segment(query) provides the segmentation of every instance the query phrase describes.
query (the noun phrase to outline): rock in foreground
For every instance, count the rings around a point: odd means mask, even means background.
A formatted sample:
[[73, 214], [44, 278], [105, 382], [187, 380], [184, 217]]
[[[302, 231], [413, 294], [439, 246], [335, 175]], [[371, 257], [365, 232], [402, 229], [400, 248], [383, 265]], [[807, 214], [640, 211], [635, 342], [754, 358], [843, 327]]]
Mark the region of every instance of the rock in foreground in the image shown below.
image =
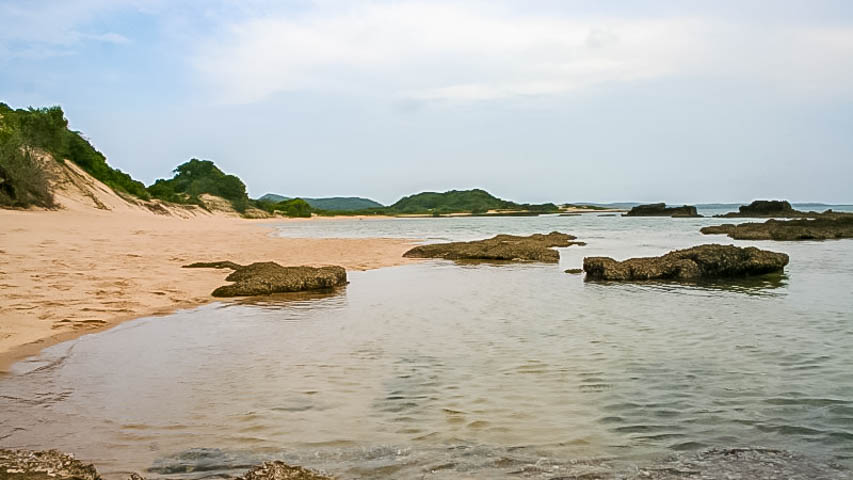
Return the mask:
[[683, 217], [700, 217], [695, 206], [684, 205], [679, 207], [667, 207], [665, 203], [657, 203], [653, 204], [639, 205], [630, 209], [624, 216], [660, 216]]
[[225, 279], [233, 284], [220, 287], [212, 292], [212, 296], [219, 297], [252, 296], [325, 289], [347, 284], [346, 270], [339, 266], [329, 266], [316, 268], [307, 266], [297, 266], [285, 267], [273, 262], [259, 262], [244, 266], [228, 261], [218, 262], [202, 262], [185, 266], [185, 268], [227, 268], [235, 270]]
[[300, 466], [292, 466], [279, 461], [266, 462], [253, 468], [248, 472], [236, 480], [334, 480], [333, 477], [326, 476]]
[[762, 223], [746, 223], [735, 225], [731, 224], [703, 227], [700, 231], [704, 234], [725, 234], [734, 239], [751, 240], [775, 240], [780, 241], [817, 240], [853, 238], [853, 216], [840, 216], [836, 217], [824, 216], [813, 220], [805, 219], [782, 221], [772, 219]]
[[489, 239], [467, 242], [456, 242], [424, 245], [418, 246], [406, 252], [403, 256], [411, 258], [438, 258], [454, 260], [518, 261], [523, 262], [546, 262], [555, 263], [559, 261], [559, 253], [551, 247], [567, 247], [573, 245], [584, 245], [584, 242], [573, 242], [577, 237], [559, 232], [552, 232], [548, 234], [535, 234], [527, 237], [502, 234]]
[[77, 460], [71, 455], [55, 450], [38, 451], [22, 450], [10, 450], [0, 449], [0, 479], [5, 480], [61, 480], [65, 479], [82, 480], [101, 480], [100, 476], [92, 464], [86, 464]]
[[632, 258], [621, 262], [608, 257], [588, 257], [584, 259], [584, 268], [587, 280], [627, 281], [660, 279], [693, 281], [703, 279], [753, 276], [782, 271], [789, 260], [788, 255], [759, 249], [754, 247], [742, 248], [730, 245], [709, 244], [671, 252], [659, 257]]

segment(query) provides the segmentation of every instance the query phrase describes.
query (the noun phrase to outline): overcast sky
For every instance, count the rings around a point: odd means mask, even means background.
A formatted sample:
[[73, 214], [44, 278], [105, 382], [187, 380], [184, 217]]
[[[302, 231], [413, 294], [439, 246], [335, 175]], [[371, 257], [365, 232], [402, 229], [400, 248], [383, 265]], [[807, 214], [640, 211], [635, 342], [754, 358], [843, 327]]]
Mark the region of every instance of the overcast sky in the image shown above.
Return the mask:
[[83, 131], [113, 164], [149, 184], [191, 157], [213, 160], [225, 171], [242, 177], [254, 197], [271, 191], [291, 196], [361, 195], [387, 203], [413, 192], [481, 187], [513, 201], [651, 201], [686, 202], [747, 201], [760, 197], [853, 204], [853, 1], [635, 1], [430, 1], [92, 0], [0, 0], [0, 100], [14, 107], [62, 105], [74, 129]]

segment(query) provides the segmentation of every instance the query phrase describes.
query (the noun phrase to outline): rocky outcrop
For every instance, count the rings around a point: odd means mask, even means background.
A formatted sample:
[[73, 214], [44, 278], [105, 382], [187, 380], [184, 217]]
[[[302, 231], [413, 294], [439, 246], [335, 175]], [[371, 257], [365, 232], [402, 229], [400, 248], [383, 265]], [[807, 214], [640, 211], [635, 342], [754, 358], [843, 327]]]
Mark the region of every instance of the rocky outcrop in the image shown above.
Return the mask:
[[548, 234], [536, 234], [529, 236], [518, 236], [502, 234], [489, 239], [467, 242], [455, 242], [439, 244], [431, 244], [418, 246], [406, 252], [403, 256], [411, 258], [437, 258], [455, 260], [514, 261], [521, 262], [544, 262], [555, 263], [559, 261], [559, 253], [552, 247], [567, 247], [573, 245], [584, 245], [584, 242], [575, 242], [576, 237], [561, 232], [552, 232]]
[[292, 292], [328, 289], [347, 284], [346, 270], [339, 266], [329, 266], [316, 268], [307, 266], [295, 266], [285, 267], [273, 262], [259, 262], [244, 266], [228, 261], [203, 262], [186, 265], [185, 268], [227, 268], [235, 270], [225, 280], [235, 283], [217, 288], [212, 292], [212, 296], [219, 297], [253, 296]]
[[740, 206], [738, 212], [731, 212], [721, 215], [717, 215], [717, 217], [727, 218], [746, 217], [753, 217], [801, 218], [809, 216], [819, 215], [815, 212], [803, 212], [794, 209], [788, 201], [780, 200], [756, 200], [749, 204]]
[[[0, 480], [102, 480], [93, 464], [87, 464], [75, 459], [73, 455], [54, 450], [39, 451], [21, 450], [8, 450], [0, 449]], [[255, 466], [237, 480], [334, 480], [334, 478], [302, 467], [289, 465], [279, 461], [271, 461]], [[145, 480], [142, 476], [136, 473], [131, 473], [127, 480]]]
[[779, 241], [818, 240], [853, 238], [853, 215], [826, 216], [813, 219], [804, 219], [781, 221], [772, 219], [762, 223], [728, 224], [704, 227], [700, 231], [704, 234], [725, 234], [734, 239], [745, 240], [775, 240]]
[[55, 450], [38, 451], [22, 450], [10, 450], [0, 449], [0, 479], [7, 480], [98, 480], [102, 479], [93, 465], [81, 462], [72, 455]]
[[674, 251], [659, 257], [632, 258], [621, 262], [608, 257], [588, 257], [584, 259], [584, 269], [587, 280], [627, 281], [660, 279], [686, 281], [717, 278], [753, 276], [782, 271], [784, 266], [788, 264], [789, 258], [786, 254], [763, 250], [753, 247], [742, 248], [731, 245], [710, 244]]
[[279, 461], [266, 462], [253, 468], [243, 476], [237, 478], [237, 480], [334, 480], [334, 478], [313, 471], [299, 466], [292, 466]]
[[700, 217], [695, 206], [684, 205], [679, 207], [667, 207], [665, 203], [657, 203], [653, 204], [639, 205], [630, 209], [624, 216], [659, 216], [682, 217]]

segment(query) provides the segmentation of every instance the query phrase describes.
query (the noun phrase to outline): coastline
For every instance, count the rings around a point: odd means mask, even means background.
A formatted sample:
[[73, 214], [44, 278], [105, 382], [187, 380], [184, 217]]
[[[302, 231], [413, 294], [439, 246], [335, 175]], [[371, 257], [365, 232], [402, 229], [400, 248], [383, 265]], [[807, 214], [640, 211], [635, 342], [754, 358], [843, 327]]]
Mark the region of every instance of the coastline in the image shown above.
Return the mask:
[[275, 261], [283, 265], [340, 265], [349, 270], [365, 270], [411, 263], [401, 255], [412, 245], [413, 240], [387, 239], [337, 239], [285, 238], [271, 236], [271, 224], [293, 221], [289, 219], [250, 220], [221, 215], [178, 218], [141, 212], [76, 210], [50, 211], [0, 210], [0, 265], [0, 374], [7, 372], [11, 365], [48, 347], [87, 334], [111, 328], [123, 322], [141, 317], [163, 315], [217, 301], [210, 293], [223, 284], [227, 271], [211, 269], [182, 269], [182, 265], [198, 261], [231, 260], [240, 263]]

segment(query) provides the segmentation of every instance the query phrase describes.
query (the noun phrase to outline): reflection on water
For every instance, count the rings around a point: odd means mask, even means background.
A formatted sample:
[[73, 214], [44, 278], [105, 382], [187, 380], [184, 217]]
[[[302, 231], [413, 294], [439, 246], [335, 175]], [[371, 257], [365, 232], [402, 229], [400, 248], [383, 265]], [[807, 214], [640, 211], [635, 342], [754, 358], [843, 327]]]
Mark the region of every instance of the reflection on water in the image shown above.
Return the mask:
[[[767, 274], [765, 275], [732, 279], [712, 279], [683, 282], [671, 280], [661, 280], [633, 281], [631, 285], [642, 288], [654, 289], [664, 292], [674, 292], [678, 294], [713, 295], [719, 291], [729, 291], [748, 295], [777, 296], [786, 294], [785, 290], [779, 290], [787, 285], [788, 276], [784, 274]], [[622, 282], [590, 280], [590, 284], [597, 284], [613, 286], [622, 284]]]
[[[502, 476], [566, 476], [621, 468], [675, 451], [688, 451], [715, 445], [764, 445], [830, 457], [849, 466], [853, 455], [853, 301], [853, 241], [762, 245], [791, 255], [786, 275], [732, 282], [685, 285], [670, 283], [598, 284], [562, 272], [589, 255], [628, 256], [655, 255], [705, 241], [691, 225], [667, 219], [632, 220], [628, 223], [556, 228], [576, 235], [590, 245], [563, 249], [561, 265], [461, 265], [439, 261], [351, 274], [349, 286], [331, 292], [219, 303], [161, 318], [143, 319], [48, 349], [40, 356], [16, 366], [14, 375], [0, 380], [0, 446], [63, 448], [95, 462], [112, 477], [120, 477], [122, 469], [149, 470], [151, 476], [209, 476], [238, 470], [267, 458], [277, 458], [355, 478], [492, 478]], [[534, 218], [527, 233], [542, 231]]]

